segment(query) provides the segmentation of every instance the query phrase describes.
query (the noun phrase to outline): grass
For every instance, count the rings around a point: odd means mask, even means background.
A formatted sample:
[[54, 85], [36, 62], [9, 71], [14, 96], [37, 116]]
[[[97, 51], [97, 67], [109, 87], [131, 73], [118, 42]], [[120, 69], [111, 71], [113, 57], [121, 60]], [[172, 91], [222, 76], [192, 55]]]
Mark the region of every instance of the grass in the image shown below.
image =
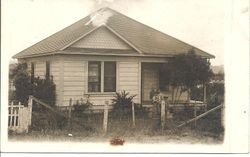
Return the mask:
[[[34, 129], [28, 134], [10, 134], [9, 139], [11, 141], [66, 141], [89, 142], [108, 142], [112, 139], [117, 138], [124, 139], [128, 143], [160, 143], [164, 142], [171, 143], [199, 143], [210, 144], [208, 143], [218, 144], [223, 142], [223, 130], [216, 130], [220, 119], [218, 119], [218, 113], [211, 117], [200, 119], [197, 123], [197, 128], [194, 129], [192, 123], [182, 128], [178, 129], [172, 129], [181, 121], [171, 120], [166, 121], [166, 129], [162, 131], [158, 126], [159, 121], [155, 120], [144, 115], [136, 115], [136, 126], [132, 128], [132, 122], [131, 117], [128, 117], [123, 120], [119, 120], [115, 118], [110, 115], [108, 125], [108, 130], [105, 135], [102, 128], [103, 124], [102, 122], [103, 114], [95, 114], [87, 115], [80, 117], [74, 117], [72, 121], [71, 127], [66, 127], [59, 129], [42, 129], [38, 130]], [[73, 136], [69, 136], [70, 133]]]

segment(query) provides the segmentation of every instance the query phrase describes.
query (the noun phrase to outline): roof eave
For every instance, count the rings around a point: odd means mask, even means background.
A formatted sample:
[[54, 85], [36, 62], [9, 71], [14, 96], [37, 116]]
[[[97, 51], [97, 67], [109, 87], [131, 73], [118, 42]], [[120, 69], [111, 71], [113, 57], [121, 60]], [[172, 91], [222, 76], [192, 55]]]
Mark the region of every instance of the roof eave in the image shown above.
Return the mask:
[[[22, 56], [16, 55], [15, 54], [12, 58], [16, 59], [20, 59], [36, 57], [48, 56], [55, 55], [61, 55], [59, 54], [66, 55], [86, 55], [103, 56], [116, 56], [133, 57], [172, 57], [176, 55], [172, 54], [147, 54], [143, 53], [133, 54], [121, 54], [105, 53], [107, 54], [99, 53], [93, 53], [75, 52], [69, 52], [64, 50], [60, 50], [60, 51], [49, 52], [41, 54], [34, 54]], [[213, 59], [215, 58], [215, 56], [210, 54], [206, 53], [206, 56], [201, 56], [202, 58]]]

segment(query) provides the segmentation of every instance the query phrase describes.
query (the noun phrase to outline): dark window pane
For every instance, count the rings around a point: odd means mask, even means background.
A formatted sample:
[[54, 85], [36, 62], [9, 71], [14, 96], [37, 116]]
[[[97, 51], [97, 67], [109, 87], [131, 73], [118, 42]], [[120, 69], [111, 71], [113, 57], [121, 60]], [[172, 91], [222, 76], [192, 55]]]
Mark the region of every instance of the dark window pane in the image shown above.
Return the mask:
[[11, 116], [8, 116], [8, 126], [11, 126]]
[[16, 122], [15, 126], [18, 126], [18, 116], [16, 116]]
[[46, 79], [50, 79], [50, 62], [48, 61], [46, 61]]
[[35, 67], [34, 63], [31, 63], [31, 83], [35, 82], [34, 81], [34, 77], [35, 69], [34, 65]]
[[159, 87], [161, 91], [169, 91], [170, 89], [170, 72], [171, 74], [170, 69], [171, 71], [170, 67], [166, 67], [168, 66], [163, 64], [161, 69], [159, 71]]
[[104, 62], [104, 92], [115, 92], [116, 90], [116, 62]]
[[88, 65], [88, 92], [100, 92], [101, 90], [101, 62], [89, 62]]

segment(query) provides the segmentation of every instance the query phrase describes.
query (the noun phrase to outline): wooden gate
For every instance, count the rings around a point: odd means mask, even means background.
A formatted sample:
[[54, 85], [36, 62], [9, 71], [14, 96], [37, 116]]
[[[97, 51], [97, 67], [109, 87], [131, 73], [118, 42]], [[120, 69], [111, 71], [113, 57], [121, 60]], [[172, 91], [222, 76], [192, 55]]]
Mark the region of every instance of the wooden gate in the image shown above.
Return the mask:
[[13, 101], [9, 104], [8, 109], [8, 130], [15, 131], [13, 132], [20, 133], [27, 133], [30, 125], [31, 125], [32, 107], [32, 99], [29, 99], [29, 102], [27, 107], [26, 107], [22, 104], [19, 102], [15, 102]]

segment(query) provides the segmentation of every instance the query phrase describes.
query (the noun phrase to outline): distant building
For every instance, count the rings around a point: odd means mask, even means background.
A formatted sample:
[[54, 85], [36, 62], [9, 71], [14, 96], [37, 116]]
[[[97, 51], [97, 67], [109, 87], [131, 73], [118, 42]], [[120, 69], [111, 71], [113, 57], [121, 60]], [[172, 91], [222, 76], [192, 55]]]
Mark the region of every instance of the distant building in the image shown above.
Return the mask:
[[212, 70], [214, 74], [214, 75], [211, 80], [210, 82], [213, 83], [224, 83], [224, 66], [222, 65], [218, 66], [212, 66]]

